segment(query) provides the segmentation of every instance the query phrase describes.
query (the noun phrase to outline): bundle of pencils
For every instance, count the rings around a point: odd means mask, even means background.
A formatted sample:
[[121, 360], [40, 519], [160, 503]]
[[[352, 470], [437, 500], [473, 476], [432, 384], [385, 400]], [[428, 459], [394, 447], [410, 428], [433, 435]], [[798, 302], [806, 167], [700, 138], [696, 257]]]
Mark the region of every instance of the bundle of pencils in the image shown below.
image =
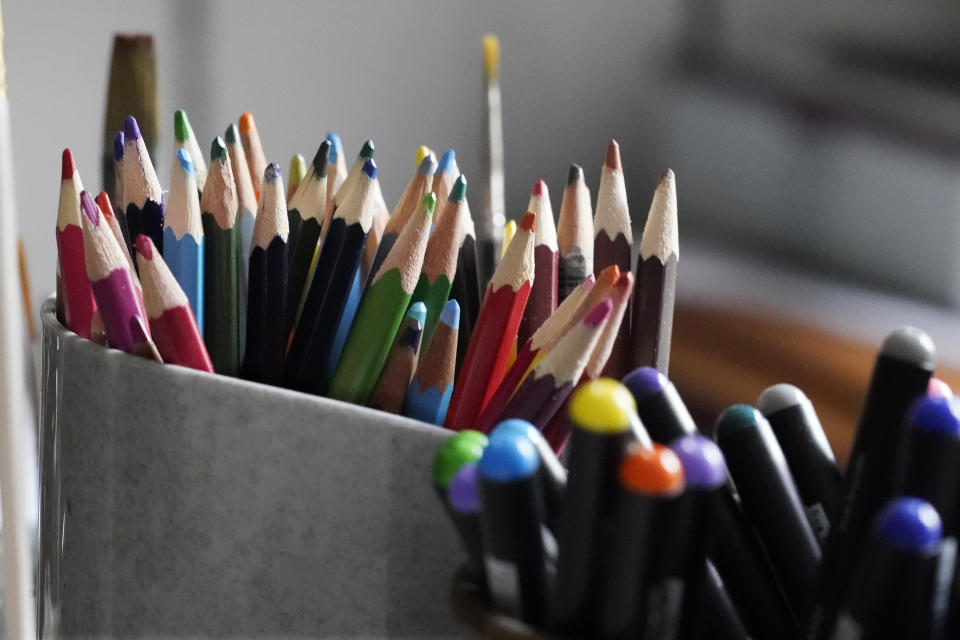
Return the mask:
[[542, 630], [562, 637], [649, 638], [954, 638], [960, 631], [960, 572], [956, 551], [960, 488], [960, 401], [934, 377], [934, 347], [927, 334], [909, 327], [893, 332], [880, 348], [846, 474], [841, 474], [812, 404], [799, 389], [783, 383], [767, 388], [753, 406], [736, 404], [722, 412], [712, 429], [713, 439], [702, 436], [674, 387], [662, 372], [649, 366], [634, 370], [621, 383], [606, 377], [581, 385], [570, 398], [566, 418], [571, 429], [565, 473], [535, 423], [512, 419], [499, 423], [484, 440], [477, 431], [462, 431], [438, 451], [433, 479], [469, 555], [458, 581], [455, 604], [464, 618], [489, 631], [498, 629], [497, 611], [528, 625], [516, 637], [533, 637]]

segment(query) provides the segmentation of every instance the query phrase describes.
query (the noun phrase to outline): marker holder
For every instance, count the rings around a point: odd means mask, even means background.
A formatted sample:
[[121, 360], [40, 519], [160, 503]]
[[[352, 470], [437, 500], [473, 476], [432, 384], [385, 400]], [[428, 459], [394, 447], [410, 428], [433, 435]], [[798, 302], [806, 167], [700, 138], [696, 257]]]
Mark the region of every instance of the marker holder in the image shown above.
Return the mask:
[[448, 581], [462, 552], [429, 481], [434, 453], [451, 432], [404, 418], [319, 397], [146, 360], [86, 341], [57, 323], [52, 297], [43, 305], [43, 395], [40, 432], [41, 504], [38, 610], [43, 637], [186, 637], [449, 636], [461, 633], [449, 605]]

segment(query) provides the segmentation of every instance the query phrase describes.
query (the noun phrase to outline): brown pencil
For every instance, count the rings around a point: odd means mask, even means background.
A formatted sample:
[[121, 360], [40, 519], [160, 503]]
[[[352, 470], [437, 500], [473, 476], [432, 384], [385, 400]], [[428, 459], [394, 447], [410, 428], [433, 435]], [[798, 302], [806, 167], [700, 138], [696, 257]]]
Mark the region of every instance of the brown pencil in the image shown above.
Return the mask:
[[535, 277], [529, 300], [518, 333], [518, 345], [523, 345], [555, 310], [557, 306], [558, 284], [558, 259], [557, 232], [548, 190], [546, 183], [541, 179], [534, 185], [527, 209], [537, 214], [537, 225], [534, 250], [535, 256]]
[[408, 310], [398, 330], [393, 344], [381, 371], [378, 381], [368, 402], [369, 407], [392, 413], [399, 414], [403, 408], [404, 398], [418, 364], [418, 354], [421, 344], [423, 324], [427, 308], [421, 303], [413, 303]]

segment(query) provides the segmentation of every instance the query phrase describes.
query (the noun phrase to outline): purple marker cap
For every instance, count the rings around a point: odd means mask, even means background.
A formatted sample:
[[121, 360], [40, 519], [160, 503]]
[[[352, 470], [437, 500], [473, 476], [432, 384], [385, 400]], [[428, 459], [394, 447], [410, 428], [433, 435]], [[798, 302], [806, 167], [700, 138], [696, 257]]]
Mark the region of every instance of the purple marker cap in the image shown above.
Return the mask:
[[939, 545], [942, 538], [942, 522], [940, 516], [934, 507], [922, 499], [911, 497], [893, 499], [883, 507], [874, 520], [874, 528], [881, 537], [893, 546], [905, 551], [915, 553], [928, 553], [934, 551]]
[[722, 485], [726, 480], [726, 468], [725, 459], [719, 447], [711, 440], [699, 434], [692, 434], [675, 439], [670, 446], [683, 465], [687, 487], [698, 489], [713, 489]]
[[960, 405], [954, 397], [942, 397], [920, 396], [911, 406], [907, 413], [906, 422], [915, 429], [920, 429], [941, 434], [955, 438], [960, 438]]
[[666, 386], [671, 384], [666, 376], [653, 367], [643, 367], [635, 370], [625, 376], [622, 381], [624, 385], [628, 388], [633, 395], [636, 402], [640, 402], [650, 396], [663, 390]]
[[124, 142], [125, 138], [123, 130], [118, 131], [114, 139], [113, 149], [115, 162], [119, 162], [123, 159], [124, 151]]
[[142, 136], [137, 121], [132, 115], [128, 115], [125, 121], [124, 132], [126, 141], [134, 141], [139, 140]]
[[478, 490], [477, 469], [477, 464], [466, 464], [455, 474], [448, 488], [448, 500], [451, 507], [455, 512], [466, 515], [478, 513], [480, 509], [480, 499]]

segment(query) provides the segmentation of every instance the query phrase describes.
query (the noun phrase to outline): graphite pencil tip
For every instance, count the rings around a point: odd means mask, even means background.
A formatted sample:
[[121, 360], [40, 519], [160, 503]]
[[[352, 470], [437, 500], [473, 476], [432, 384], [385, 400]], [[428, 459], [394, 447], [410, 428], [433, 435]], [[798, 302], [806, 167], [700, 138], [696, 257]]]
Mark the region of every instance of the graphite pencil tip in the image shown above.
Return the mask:
[[328, 139], [325, 139], [320, 145], [312, 161], [312, 169], [314, 174], [317, 178], [321, 178], [327, 175], [327, 167], [332, 145]]
[[124, 132], [125, 140], [129, 140], [134, 141], [138, 140], [142, 137], [139, 126], [136, 119], [132, 115], [128, 115], [125, 120], [124, 127]]
[[74, 158], [70, 148], [65, 148], [62, 154], [62, 168], [61, 179], [66, 180], [71, 179], [76, 172], [76, 168]]
[[437, 162], [432, 153], [428, 153], [418, 162], [418, 172], [423, 175], [428, 177], [432, 177], [436, 170]]
[[361, 158], [371, 159], [374, 157], [375, 151], [375, 147], [374, 143], [372, 139], [367, 139], [364, 143], [359, 154]]
[[271, 162], [266, 168], [264, 174], [264, 182], [269, 183], [273, 183], [280, 179], [282, 175], [281, 170], [279, 166], [276, 162]]
[[190, 125], [186, 112], [182, 109], [177, 109], [174, 114], [174, 132], [177, 141], [182, 143], [187, 141], [191, 136], [192, 131]]
[[222, 163], [226, 163], [227, 151], [224, 140], [219, 135], [211, 142], [211, 152], [210, 150], [211, 161], [218, 160]]
[[459, 329], [460, 315], [460, 306], [456, 299], [450, 299], [445, 304], [439, 316], [439, 322], [455, 330]]
[[616, 140], [611, 140], [607, 145], [605, 157], [605, 166], [615, 171], [622, 172], [622, 166], [619, 145]]
[[238, 132], [236, 124], [231, 123], [227, 128], [224, 135], [226, 143], [230, 145], [235, 145], [238, 140]]
[[462, 173], [456, 180], [447, 199], [451, 202], [461, 202], [465, 200], [467, 187], [467, 179]]
[[531, 232], [535, 230], [536, 222], [536, 213], [528, 211], [523, 216], [519, 224], [519, 228]]
[[447, 173], [451, 171], [456, 159], [456, 154], [454, 149], [447, 149], [441, 156], [437, 169], [437, 173]]
[[245, 133], [249, 131], [255, 127], [254, 118], [250, 112], [244, 112], [239, 119], [239, 130], [241, 133]]
[[583, 181], [583, 171], [582, 167], [576, 164], [571, 164], [569, 168], [568, 173], [566, 185], [570, 186], [574, 184], [579, 181]]
[[177, 157], [180, 165], [187, 175], [192, 175], [194, 172], [194, 165], [189, 153], [185, 148], [180, 148], [177, 153]]
[[376, 179], [378, 170], [376, 163], [373, 158], [369, 158], [363, 165], [362, 170], [370, 179]]
[[532, 191], [532, 195], [540, 197], [547, 193], [548, 189], [545, 180], [539, 179], [534, 185]]
[[121, 130], [116, 133], [113, 144], [114, 161], [118, 162], [123, 159], [124, 151], [124, 140], [125, 142], [124, 132]]

